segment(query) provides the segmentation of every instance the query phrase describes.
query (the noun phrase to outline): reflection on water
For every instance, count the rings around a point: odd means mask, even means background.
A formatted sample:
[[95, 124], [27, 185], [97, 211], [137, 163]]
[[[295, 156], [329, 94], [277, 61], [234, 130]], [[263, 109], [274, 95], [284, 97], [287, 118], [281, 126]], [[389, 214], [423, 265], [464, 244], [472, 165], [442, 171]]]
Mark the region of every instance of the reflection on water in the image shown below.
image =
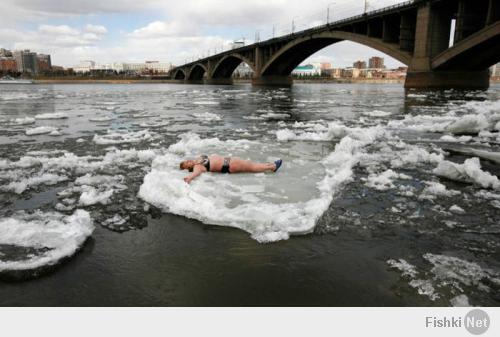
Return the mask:
[[[407, 92], [397, 85], [296, 85], [292, 89], [254, 88], [247, 86], [104, 85], [4, 86], [0, 92], [0, 269], [5, 278], [18, 280], [0, 287], [2, 305], [498, 305], [500, 284], [499, 241], [500, 185], [498, 163], [500, 140], [500, 90], [496, 85], [486, 92]], [[203, 153], [216, 153], [260, 161], [284, 160], [284, 167], [276, 174], [225, 175], [205, 174], [188, 187], [183, 184], [177, 161]], [[96, 229], [89, 232], [84, 219], [87, 213]], [[34, 261], [46, 261], [43, 269], [35, 268]], [[23, 235], [16, 234], [13, 228], [23, 228]], [[78, 242], [91, 237], [82, 247]]]

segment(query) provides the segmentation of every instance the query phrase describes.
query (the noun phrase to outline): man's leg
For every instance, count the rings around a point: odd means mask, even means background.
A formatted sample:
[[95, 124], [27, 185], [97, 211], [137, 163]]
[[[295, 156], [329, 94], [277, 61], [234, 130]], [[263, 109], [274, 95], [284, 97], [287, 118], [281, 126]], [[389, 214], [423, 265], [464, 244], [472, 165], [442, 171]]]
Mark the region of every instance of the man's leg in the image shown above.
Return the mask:
[[251, 173], [259, 173], [269, 171], [274, 171], [277, 166], [273, 163], [257, 163], [240, 159], [233, 158], [231, 161], [231, 172], [236, 173], [240, 172], [242, 173], [246, 172]]

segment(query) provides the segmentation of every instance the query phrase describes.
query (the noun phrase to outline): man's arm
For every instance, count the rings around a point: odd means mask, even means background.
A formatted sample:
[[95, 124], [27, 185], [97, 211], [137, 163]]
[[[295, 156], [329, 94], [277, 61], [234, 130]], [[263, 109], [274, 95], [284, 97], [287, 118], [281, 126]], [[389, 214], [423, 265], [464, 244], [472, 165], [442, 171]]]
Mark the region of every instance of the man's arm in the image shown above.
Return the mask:
[[195, 165], [193, 168], [193, 173], [192, 173], [188, 176], [184, 178], [184, 181], [189, 184], [191, 181], [203, 173], [206, 172], [206, 168], [202, 165]]

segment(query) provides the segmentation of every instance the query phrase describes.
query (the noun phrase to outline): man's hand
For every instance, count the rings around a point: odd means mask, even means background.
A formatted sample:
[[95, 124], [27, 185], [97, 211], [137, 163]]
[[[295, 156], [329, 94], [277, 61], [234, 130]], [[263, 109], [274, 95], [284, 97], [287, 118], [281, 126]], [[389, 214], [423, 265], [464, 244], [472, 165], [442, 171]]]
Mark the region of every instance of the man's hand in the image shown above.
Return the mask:
[[192, 177], [191, 179], [188, 175], [188, 177], [184, 177], [184, 181], [189, 184], [192, 180]]

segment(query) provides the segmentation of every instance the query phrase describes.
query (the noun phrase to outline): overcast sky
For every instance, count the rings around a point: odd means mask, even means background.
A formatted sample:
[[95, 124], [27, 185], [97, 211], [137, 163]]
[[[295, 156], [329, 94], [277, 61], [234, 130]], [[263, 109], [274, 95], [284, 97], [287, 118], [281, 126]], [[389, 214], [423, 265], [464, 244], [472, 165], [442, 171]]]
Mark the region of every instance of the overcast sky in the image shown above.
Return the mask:
[[[325, 23], [327, 16], [327, 8], [330, 7], [330, 21], [362, 13], [365, 0], [336, 0], [334, 5], [331, 0], [319, 0], [306, 2], [299, 0], [107, 0], [2, 0], [2, 9], [0, 13], [0, 47], [12, 49], [31, 49], [38, 52], [51, 54], [53, 65], [76, 66], [80, 60], [94, 60], [100, 63], [117, 62], [143, 62], [148, 59], [177, 64], [184, 63], [186, 59], [207, 54], [228, 46], [232, 40], [245, 38], [247, 43], [253, 41], [257, 35], [264, 39], [272, 36], [273, 26], [276, 35], [291, 32], [293, 19], [296, 31], [310, 26]], [[377, 51], [354, 43], [341, 42], [318, 52], [305, 62], [329, 62], [338, 67], [349, 66], [358, 59], [367, 59], [374, 55], [385, 56], [387, 66], [394, 67], [402, 64]], [[403, 0], [368, 0], [369, 10], [397, 3]]]

